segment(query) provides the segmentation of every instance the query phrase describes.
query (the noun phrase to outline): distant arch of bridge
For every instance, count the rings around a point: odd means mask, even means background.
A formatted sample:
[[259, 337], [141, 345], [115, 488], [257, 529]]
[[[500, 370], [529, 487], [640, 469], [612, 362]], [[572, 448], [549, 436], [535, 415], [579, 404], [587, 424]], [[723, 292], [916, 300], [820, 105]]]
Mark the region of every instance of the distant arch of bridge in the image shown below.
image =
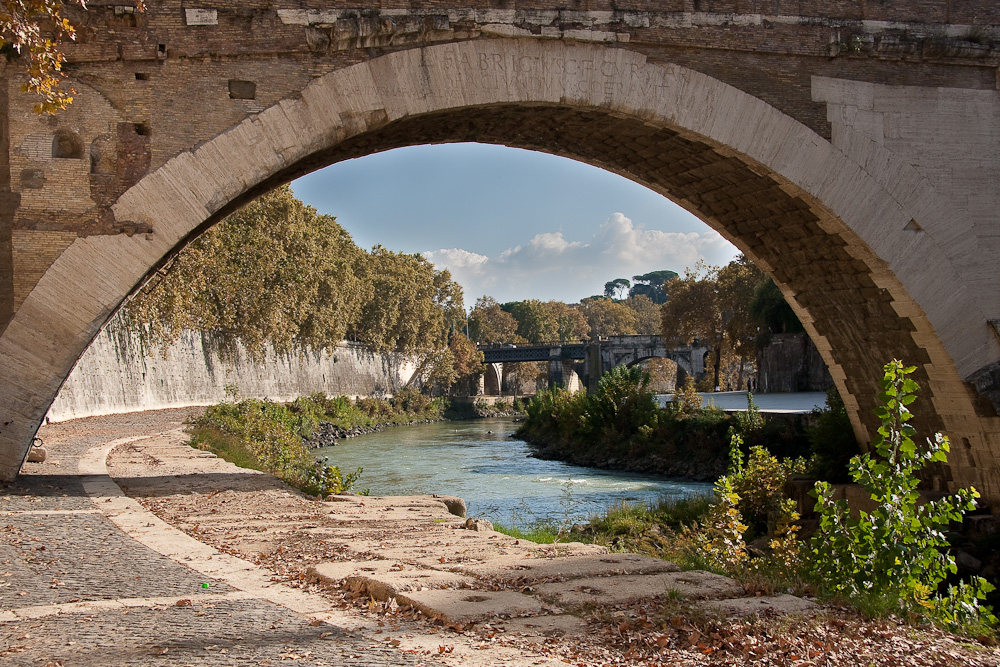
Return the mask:
[[335, 9], [317, 0], [188, 6], [180, 0], [160, 0], [141, 14], [122, 16], [110, 3], [77, 15], [79, 42], [67, 46], [69, 85], [77, 91], [72, 107], [52, 119], [36, 116], [12, 66], [0, 74], [0, 335], [0, 479], [15, 476], [49, 404], [84, 349], [125, 298], [199, 233], [267, 189], [331, 163], [411, 144], [477, 141], [551, 152], [612, 170], [673, 199], [708, 223], [775, 279], [828, 364], [861, 441], [873, 435], [881, 365], [895, 356], [915, 365], [924, 390], [916, 411], [921, 432], [944, 431], [956, 442], [941, 486], [973, 485], [1000, 508], [1000, 276], [995, 261], [1000, 252], [1000, 50], [1000, 5], [990, 0], [957, 3], [867, 2], [799, 3], [786, 15], [705, 3], [622, 10], [602, 0], [582, 10], [565, 4], [499, 9], [446, 2]]
[[[653, 358], [669, 359], [675, 362], [682, 371], [698, 380], [704, 373], [704, 359], [709, 350], [701, 346], [668, 347], [661, 336], [655, 335], [620, 335], [600, 338], [596, 340], [541, 343], [519, 345], [507, 344], [480, 345], [479, 350], [483, 352], [485, 364], [492, 365], [527, 362], [549, 362], [549, 384], [571, 385], [567, 380], [570, 373], [576, 373], [585, 387], [592, 390], [604, 372], [620, 366], [631, 366]], [[495, 369], [487, 372], [498, 373]]]

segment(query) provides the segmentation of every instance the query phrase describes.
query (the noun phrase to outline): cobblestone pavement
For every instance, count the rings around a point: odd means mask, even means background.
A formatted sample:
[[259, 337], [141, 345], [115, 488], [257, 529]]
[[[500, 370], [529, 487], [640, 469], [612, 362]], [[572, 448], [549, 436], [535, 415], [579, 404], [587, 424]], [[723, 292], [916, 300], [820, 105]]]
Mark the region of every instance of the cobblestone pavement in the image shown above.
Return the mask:
[[392, 646], [294, 613], [278, 605], [259, 599], [247, 599], [225, 583], [210, 580], [127, 537], [87, 497], [76, 465], [84, 451], [119, 436], [150, 434], [177, 427], [188, 411], [137, 414], [123, 426], [123, 416], [83, 420], [44, 428], [49, 460], [42, 464], [28, 464], [16, 482], [0, 487], [0, 665], [32, 665], [267, 665], [287, 661], [307, 665], [411, 665], [427, 663]]

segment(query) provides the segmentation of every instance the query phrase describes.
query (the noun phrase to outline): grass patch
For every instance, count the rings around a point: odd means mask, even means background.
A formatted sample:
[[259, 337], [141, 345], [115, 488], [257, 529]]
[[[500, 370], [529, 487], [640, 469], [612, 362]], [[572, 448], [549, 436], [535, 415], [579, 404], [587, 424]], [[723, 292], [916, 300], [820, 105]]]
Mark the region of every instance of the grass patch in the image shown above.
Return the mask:
[[540, 522], [524, 529], [513, 526], [509, 526], [502, 524], [494, 523], [494, 530], [515, 538], [534, 542], [540, 544], [552, 544], [556, 542], [565, 535], [565, 531], [561, 531], [559, 526], [552, 522]]
[[245, 447], [239, 437], [210, 426], [197, 426], [190, 430], [191, 436], [190, 445], [198, 449], [211, 452], [217, 456], [242, 468], [264, 471], [263, 467], [256, 457]]

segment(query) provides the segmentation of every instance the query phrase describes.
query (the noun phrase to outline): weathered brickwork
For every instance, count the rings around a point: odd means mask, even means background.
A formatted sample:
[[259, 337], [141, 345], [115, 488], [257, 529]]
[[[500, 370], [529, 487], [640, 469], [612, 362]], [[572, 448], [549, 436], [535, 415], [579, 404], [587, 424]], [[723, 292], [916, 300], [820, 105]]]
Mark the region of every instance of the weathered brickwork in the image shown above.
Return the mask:
[[1000, 507], [1000, 372], [1000, 342], [988, 323], [1000, 320], [1000, 281], [994, 260], [1000, 250], [1000, 150], [1000, 5], [992, 1], [900, 0], [666, 0], [658, 2], [521, 3], [383, 2], [378, 7], [317, 0], [184, 3], [162, 0], [138, 14], [112, 2], [92, 1], [86, 13], [72, 8], [80, 39], [66, 48], [76, 102], [56, 118], [34, 117], [11, 68], [0, 94], [4, 131], [0, 145], [0, 354], [10, 361], [0, 383], [0, 472], [8, 476], [61, 381], [98, 328], [137, 284], [196, 233], [266, 188], [337, 161], [420, 142], [488, 141], [565, 155], [623, 174], [675, 200], [722, 233], [776, 278], [829, 366], [861, 438], [870, 436], [878, 370], [892, 356], [917, 364], [929, 407], [920, 411], [921, 430], [950, 432], [964, 454], [939, 476], [941, 485], [974, 483]]
[[77, 236], [76, 232], [38, 231], [15, 230], [12, 235], [14, 266], [14, 303], [17, 308], [44, 273], [44, 269], [56, 259], [73, 241]]

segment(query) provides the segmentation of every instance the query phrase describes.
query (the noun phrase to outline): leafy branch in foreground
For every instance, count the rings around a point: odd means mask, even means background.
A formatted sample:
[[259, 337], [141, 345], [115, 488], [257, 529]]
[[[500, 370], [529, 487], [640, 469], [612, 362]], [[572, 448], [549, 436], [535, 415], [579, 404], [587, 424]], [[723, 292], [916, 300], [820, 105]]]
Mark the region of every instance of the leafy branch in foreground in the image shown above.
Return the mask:
[[994, 587], [981, 577], [973, 577], [970, 582], [948, 587], [946, 594], [935, 593], [948, 576], [957, 572], [955, 560], [948, 552], [944, 530], [950, 522], [960, 522], [964, 513], [974, 509], [979, 493], [973, 488], [961, 489], [950, 496], [920, 504], [917, 473], [930, 462], [945, 462], [950, 448], [948, 438], [938, 433], [921, 448], [914, 443], [915, 429], [908, 422], [913, 416], [907, 407], [914, 402], [918, 384], [907, 376], [915, 370], [895, 360], [886, 365], [877, 415], [882, 423], [872, 443], [876, 456], [866, 453], [850, 459], [851, 479], [865, 487], [877, 507], [871, 513], [862, 511], [852, 518], [845, 501], [834, 501], [832, 487], [827, 482], [816, 482], [817, 511], [820, 515], [820, 529], [812, 540], [813, 570], [830, 592], [857, 599], [874, 596], [895, 598], [900, 609], [930, 616], [953, 629], [979, 624], [993, 625], [997, 622], [990, 609], [979, 603]]
[[[24, 68], [28, 80], [21, 86], [22, 91], [37, 95], [42, 99], [34, 108], [34, 112], [52, 114], [67, 107], [73, 101], [72, 92], [61, 89], [62, 69], [66, 59], [59, 46], [66, 40], [74, 40], [76, 35], [75, 27], [63, 13], [70, 7], [86, 8], [85, 0], [1, 0], [0, 5], [0, 51], [10, 60], [19, 56], [25, 59]], [[143, 11], [145, 5], [140, 1], [134, 3], [135, 11]]]

